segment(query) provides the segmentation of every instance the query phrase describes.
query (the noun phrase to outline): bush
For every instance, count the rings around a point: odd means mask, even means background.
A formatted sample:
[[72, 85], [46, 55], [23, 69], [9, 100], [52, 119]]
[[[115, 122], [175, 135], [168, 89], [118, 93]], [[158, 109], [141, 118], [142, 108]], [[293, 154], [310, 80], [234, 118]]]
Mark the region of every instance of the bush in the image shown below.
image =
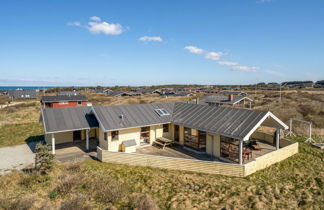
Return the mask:
[[78, 181], [82, 179], [83, 178], [78, 175], [80, 174], [70, 174], [67, 173], [63, 176], [59, 177], [58, 184], [54, 191], [55, 192], [59, 195], [62, 196], [66, 195], [69, 193], [73, 192], [73, 191], [78, 185]]
[[305, 117], [308, 115], [312, 114], [316, 114], [316, 111], [311, 105], [307, 104], [302, 104], [298, 106], [298, 111]]
[[150, 195], [145, 194], [143, 195], [138, 195], [134, 196], [131, 200], [131, 207], [135, 209], [142, 210], [158, 210], [159, 208], [151, 197]]
[[35, 166], [35, 168], [38, 170], [41, 175], [45, 175], [49, 173], [52, 169], [54, 165], [54, 156], [50, 151], [50, 149], [48, 145], [43, 145], [45, 144], [38, 143], [36, 146]]
[[98, 183], [101, 187], [97, 189], [96, 197], [102, 202], [104, 203], [108, 203], [108, 202], [113, 204], [124, 197], [126, 194], [126, 190], [123, 185], [119, 182], [112, 180], [111, 180], [106, 184], [102, 184]]
[[86, 177], [92, 180], [85, 180], [86, 185], [85, 185], [88, 190], [89, 191], [94, 192], [94, 197], [99, 201], [103, 203], [109, 203], [113, 204], [122, 199], [126, 196], [127, 190], [127, 189], [124, 184], [119, 181], [115, 180], [114, 178], [109, 175], [103, 174], [91, 174], [89, 177], [89, 175]]
[[75, 196], [71, 199], [65, 201], [61, 203], [61, 210], [86, 210], [91, 209], [91, 207], [90, 205], [86, 203], [86, 196], [81, 194]]
[[37, 199], [32, 197], [25, 197], [17, 199], [15, 201], [11, 203], [10, 208], [11, 209], [28, 210], [32, 208]]

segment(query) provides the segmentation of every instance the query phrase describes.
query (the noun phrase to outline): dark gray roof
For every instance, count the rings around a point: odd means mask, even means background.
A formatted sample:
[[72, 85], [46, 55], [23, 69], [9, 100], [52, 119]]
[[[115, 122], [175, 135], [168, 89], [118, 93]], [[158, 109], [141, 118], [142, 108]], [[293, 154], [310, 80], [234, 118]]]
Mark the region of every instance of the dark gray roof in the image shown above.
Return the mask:
[[120, 96], [125, 93], [121, 91], [107, 90], [106, 93], [107, 96]]
[[247, 97], [243, 96], [233, 96], [233, 100], [229, 100], [228, 101], [229, 97], [228, 95], [208, 95], [210, 96], [206, 96], [201, 100], [199, 101], [202, 103], [204, 102], [208, 104], [209, 103], [226, 104], [234, 104], [243, 99], [245, 98], [249, 99]]
[[[135, 104], [131, 105], [111, 106], [97, 106], [93, 107], [94, 110], [99, 122], [101, 122], [105, 130], [113, 130], [126, 128], [146, 126], [149, 125], [157, 124], [170, 123], [172, 118], [174, 103], [154, 103], [150, 104]], [[156, 113], [155, 109], [159, 109], [163, 108], [170, 113], [170, 115], [164, 116], [160, 116]], [[123, 115], [123, 119], [121, 119], [120, 115]]]
[[242, 91], [238, 92], [223, 91], [218, 94], [227, 95], [231, 95], [229, 94], [236, 95], [242, 95], [243, 96], [248, 95], [246, 93]]
[[238, 138], [244, 138], [252, 128], [254, 128], [257, 124], [268, 112], [253, 110], [241, 109], [225, 107], [221, 107], [192, 104], [182, 103], [176, 103], [174, 107], [172, 123], [176, 124], [181, 125], [191, 128], [198, 129], [203, 131], [215, 133], [226, 136]]
[[137, 145], [135, 140], [133, 139], [129, 140], [127, 140], [123, 141], [124, 146], [127, 147], [136, 146]]
[[32, 99], [36, 98], [36, 90], [9, 90], [8, 93], [9, 97], [16, 99], [20, 98], [21, 99]]
[[[244, 139], [252, 129], [256, 127], [264, 117], [269, 116], [270, 113], [262, 111], [213, 106], [209, 106], [197, 104], [179, 103], [154, 103], [150, 104], [139, 104], [115, 106], [98, 106], [92, 107], [94, 115], [89, 114], [91, 109], [87, 107], [63, 108], [59, 109], [43, 109], [43, 120], [46, 132], [60, 132], [70, 130], [84, 129], [92, 127], [97, 127], [99, 122], [105, 131], [147, 126], [159, 124], [172, 123], [183, 126], [234, 138], [239, 139]], [[161, 116], [155, 110], [164, 108], [171, 115]]]
[[55, 96], [42, 96], [41, 98], [41, 102], [51, 102], [68, 101], [87, 101], [87, 100], [86, 96], [82, 95], [59, 95]]
[[50, 108], [42, 110], [42, 115], [45, 132], [46, 133], [60, 132], [72, 130], [88, 129], [89, 128], [98, 127], [98, 123], [94, 115], [90, 113], [91, 107], [74, 107], [72, 108], [58, 108], [54, 109]]
[[56, 95], [66, 95], [70, 96], [71, 95], [77, 95], [81, 94], [77, 91], [61, 91]]

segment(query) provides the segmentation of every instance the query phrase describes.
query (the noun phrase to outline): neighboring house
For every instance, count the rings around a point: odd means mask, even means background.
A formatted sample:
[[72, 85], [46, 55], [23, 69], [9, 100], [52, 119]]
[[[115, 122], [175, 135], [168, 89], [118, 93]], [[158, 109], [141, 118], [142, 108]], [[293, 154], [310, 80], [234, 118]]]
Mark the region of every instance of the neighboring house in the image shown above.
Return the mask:
[[179, 97], [184, 96], [188, 96], [186, 97], [190, 96], [193, 96], [193, 94], [189, 92], [184, 92], [168, 91], [164, 91], [157, 93], [161, 96], [181, 96]]
[[281, 83], [281, 86], [287, 88], [312, 88], [314, 86], [314, 82], [312, 81], [287, 81], [289, 82], [285, 82]]
[[0, 90], [0, 95], [7, 95], [7, 90]]
[[83, 106], [87, 106], [87, 100], [86, 96], [82, 95], [58, 95], [56, 96], [42, 96], [40, 101], [43, 108], [57, 108], [72, 107]]
[[194, 95], [192, 93], [182, 92], [177, 92], [172, 96], [181, 96], [179, 97], [184, 96], [189, 97]]
[[206, 96], [203, 101], [207, 104], [210, 105], [220, 106], [225, 105], [232, 105], [230, 106], [239, 105], [245, 105], [248, 101], [249, 105], [249, 108], [251, 108], [251, 103], [253, 100], [245, 96], [236, 96], [229, 94], [231, 95], [214, 95]]
[[245, 96], [239, 95], [235, 95], [229, 94], [231, 95], [208, 95], [198, 100], [193, 101], [192, 103], [196, 103], [205, 105], [216, 106], [238, 106], [245, 107], [247, 104], [250, 109], [251, 109], [253, 100]]
[[75, 95], [79, 95], [81, 94], [77, 91], [62, 91], [57, 94], [58, 95], [70, 96]]
[[36, 99], [36, 90], [9, 90], [8, 93], [9, 98], [12, 99]]
[[122, 96], [126, 93], [125, 92], [113, 90], [107, 90], [106, 93], [107, 96]]
[[320, 80], [322, 81], [317, 81], [314, 86], [314, 88], [324, 88], [324, 80]]
[[143, 94], [140, 92], [125, 92], [127, 93], [123, 93], [122, 96], [139, 96]]
[[139, 96], [143, 93], [134, 91], [130, 92], [125, 92], [112, 90], [108, 90], [106, 93], [107, 96]]
[[[190, 151], [209, 155], [213, 157], [226, 159], [233, 158], [241, 164], [243, 163], [243, 144], [257, 135], [257, 129], [261, 126], [271, 127], [277, 130], [275, 140], [270, 139], [271, 144], [275, 145], [274, 148], [279, 149], [280, 142], [280, 138], [279, 134], [281, 129], [288, 129], [288, 126], [270, 112], [224, 107], [214, 107], [196, 104], [178, 103], [153, 103], [151, 104], [142, 104], [111, 106], [78, 107], [74, 108], [48, 109], [42, 109], [42, 117], [45, 133], [45, 141], [52, 146], [53, 153], [55, 153], [55, 145], [60, 143], [73, 142], [79, 140], [89, 149], [89, 145], [94, 143], [99, 146], [102, 150], [114, 152], [126, 151], [123, 148], [133, 145], [137, 147], [144, 145], [152, 145], [159, 137], [164, 137], [174, 141], [177, 144]], [[228, 156], [228, 147], [233, 148], [233, 155]], [[132, 147], [129, 151], [135, 151]], [[93, 140], [89, 139], [93, 136]]]
[[246, 96], [247, 94], [247, 93], [242, 91], [236, 92], [222, 91], [218, 93], [221, 95], [227, 95], [242, 96]]

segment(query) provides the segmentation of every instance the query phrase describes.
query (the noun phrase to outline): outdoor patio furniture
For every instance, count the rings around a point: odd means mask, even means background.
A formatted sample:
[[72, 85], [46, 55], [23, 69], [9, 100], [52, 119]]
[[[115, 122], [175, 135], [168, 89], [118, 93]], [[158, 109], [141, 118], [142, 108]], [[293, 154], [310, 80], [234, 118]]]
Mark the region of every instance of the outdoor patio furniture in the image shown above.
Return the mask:
[[254, 141], [250, 141], [249, 146], [251, 149], [256, 150], [261, 150], [262, 149], [259, 144], [258, 144], [256, 140], [252, 140]]
[[251, 158], [252, 158], [252, 151], [248, 149], [244, 149], [243, 152], [243, 160], [244, 160], [246, 156], [248, 160]]
[[173, 143], [173, 140], [168, 139], [163, 137], [160, 137], [156, 139], [157, 140], [153, 142], [162, 146], [162, 149], [166, 148], [164, 147], [170, 145]]

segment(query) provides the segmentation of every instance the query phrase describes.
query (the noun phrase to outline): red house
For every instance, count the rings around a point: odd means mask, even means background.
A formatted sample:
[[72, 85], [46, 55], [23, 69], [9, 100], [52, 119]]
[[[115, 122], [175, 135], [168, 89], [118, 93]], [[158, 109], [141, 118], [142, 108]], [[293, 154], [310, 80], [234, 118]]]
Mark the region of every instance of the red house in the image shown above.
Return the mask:
[[41, 101], [40, 101], [43, 108], [59, 108], [70, 107], [87, 106], [87, 100], [86, 96], [82, 95], [58, 95], [56, 96], [42, 96]]

